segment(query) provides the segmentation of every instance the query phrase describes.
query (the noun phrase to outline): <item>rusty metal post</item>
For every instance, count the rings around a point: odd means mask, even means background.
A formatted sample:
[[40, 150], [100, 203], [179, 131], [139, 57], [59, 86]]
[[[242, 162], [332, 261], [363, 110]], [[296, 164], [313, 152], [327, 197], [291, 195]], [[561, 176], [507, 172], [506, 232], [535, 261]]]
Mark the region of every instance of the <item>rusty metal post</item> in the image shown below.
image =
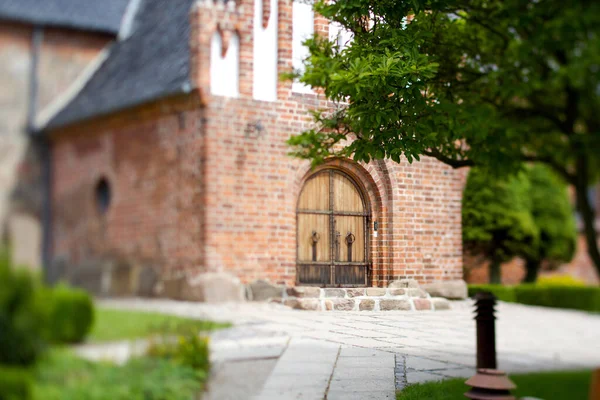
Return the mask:
[[472, 388], [468, 392], [464, 393], [464, 396], [473, 400], [515, 400], [515, 397], [511, 394], [511, 390], [515, 389], [516, 385], [508, 378], [504, 372], [493, 369], [478, 369], [476, 374], [464, 383]]
[[589, 400], [599, 400], [600, 398], [600, 368], [596, 369], [592, 372], [592, 377], [591, 381], [590, 388]]
[[477, 368], [493, 369], [497, 368], [496, 348], [495, 337], [495, 311], [494, 307], [496, 303], [496, 298], [491, 292], [478, 292], [475, 296], [476, 315], [475, 317], [477, 329]]

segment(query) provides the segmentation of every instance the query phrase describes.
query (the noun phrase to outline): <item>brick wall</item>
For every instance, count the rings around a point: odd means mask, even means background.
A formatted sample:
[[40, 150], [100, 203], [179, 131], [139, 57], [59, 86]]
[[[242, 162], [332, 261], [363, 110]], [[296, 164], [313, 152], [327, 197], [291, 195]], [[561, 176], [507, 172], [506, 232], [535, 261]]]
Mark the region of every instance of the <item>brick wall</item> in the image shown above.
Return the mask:
[[[52, 146], [54, 183], [52, 192], [54, 257], [64, 257], [73, 265], [103, 256], [125, 258], [160, 265], [167, 272], [200, 268], [202, 264], [201, 249], [202, 202], [200, 198], [202, 185], [201, 165], [202, 149], [200, 111], [195, 97], [189, 96], [183, 99], [176, 99], [135, 109], [100, 121], [95, 120], [55, 135]], [[103, 213], [97, 208], [96, 189], [101, 179], [105, 179], [110, 186], [111, 198], [107, 211]]]
[[[153, 259], [165, 276], [184, 271], [193, 274], [209, 271], [227, 272], [247, 282], [260, 278], [290, 285], [295, 284], [296, 234], [296, 203], [304, 182], [312, 172], [308, 162], [289, 158], [286, 139], [310, 126], [309, 109], [333, 107], [322, 95], [292, 93], [291, 82], [279, 82], [277, 101], [268, 102], [252, 100], [252, 1], [244, 1], [237, 13], [203, 7], [194, 9], [191, 15], [193, 26], [192, 38], [194, 79], [198, 86], [198, 100], [180, 99], [146, 107], [162, 111], [160, 118], [142, 109], [123, 112], [120, 116], [90, 122], [57, 133], [54, 145], [54, 213], [55, 255], [67, 256], [74, 263], [106, 253], [135, 258]], [[373, 285], [383, 285], [393, 278], [412, 277], [421, 281], [462, 278], [462, 263], [460, 197], [465, 178], [464, 174], [425, 157], [421, 162], [395, 164], [389, 161], [377, 161], [362, 166], [349, 160], [332, 160], [326, 167], [341, 168], [361, 184], [369, 201], [373, 219], [379, 222], [378, 238], [371, 236], [371, 258], [373, 262]], [[210, 96], [210, 38], [217, 27], [227, 39], [227, 29], [235, 29], [240, 36], [240, 98]], [[289, 71], [292, 65], [291, 42], [292, 3], [279, 1], [279, 72]], [[100, 176], [106, 176], [114, 189], [114, 198], [106, 217], [99, 216], [94, 208], [93, 189]], [[315, 31], [326, 34], [328, 24], [318, 16], [315, 20]]]
[[[587, 247], [584, 236], [580, 234], [577, 241], [577, 250], [571, 262], [564, 264], [552, 271], [542, 268], [539, 276], [550, 275], [568, 275], [592, 285], [598, 285], [600, 280], [593, 264], [587, 253]], [[464, 278], [470, 283], [487, 283], [489, 280], [489, 272], [488, 263], [483, 263], [465, 255], [465, 266], [469, 269]], [[517, 284], [521, 282], [525, 276], [525, 265], [523, 260], [516, 258], [510, 262], [503, 264], [501, 272], [503, 284]]]

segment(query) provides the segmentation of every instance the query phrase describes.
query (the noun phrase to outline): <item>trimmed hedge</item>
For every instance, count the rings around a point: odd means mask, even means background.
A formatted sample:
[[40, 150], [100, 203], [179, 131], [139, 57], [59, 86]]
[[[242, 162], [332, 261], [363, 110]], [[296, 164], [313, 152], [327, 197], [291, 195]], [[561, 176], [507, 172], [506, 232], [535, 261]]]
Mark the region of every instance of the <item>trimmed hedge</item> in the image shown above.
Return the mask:
[[507, 286], [498, 285], [490, 284], [478, 284], [476, 285], [468, 285], [468, 296], [473, 297], [478, 291], [485, 291], [493, 293], [497, 299], [507, 302], [516, 302], [515, 293], [512, 286]]
[[0, 400], [31, 400], [33, 383], [29, 371], [24, 368], [9, 367], [0, 365]]
[[469, 296], [473, 296], [479, 291], [488, 291], [493, 293], [500, 300], [530, 305], [571, 309], [594, 312], [600, 312], [600, 287], [561, 286], [557, 285], [522, 284], [515, 286], [489, 285], [469, 285]]
[[585, 282], [569, 275], [553, 275], [549, 276], [541, 276], [536, 280], [535, 284], [541, 286], [572, 286], [583, 287], [587, 286]]
[[51, 301], [49, 315], [49, 331], [51, 341], [57, 343], [77, 343], [83, 341], [92, 328], [94, 317], [94, 305], [91, 297], [86, 291], [79, 289], [71, 288], [65, 285], [58, 285], [50, 291]]

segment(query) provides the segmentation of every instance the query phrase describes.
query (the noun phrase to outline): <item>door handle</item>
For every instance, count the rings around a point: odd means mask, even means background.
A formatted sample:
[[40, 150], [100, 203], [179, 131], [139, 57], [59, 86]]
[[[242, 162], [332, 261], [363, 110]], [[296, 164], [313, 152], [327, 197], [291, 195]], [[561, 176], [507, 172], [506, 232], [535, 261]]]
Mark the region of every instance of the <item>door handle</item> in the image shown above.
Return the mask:
[[355, 241], [355, 236], [352, 232], [348, 232], [345, 238], [345, 239], [347, 246], [347, 260], [348, 262], [352, 262], [352, 246]]
[[335, 261], [339, 261], [340, 259], [340, 239], [341, 235], [339, 231], [336, 231], [335, 236]]
[[317, 261], [317, 244], [320, 239], [320, 236], [318, 232], [314, 231], [313, 231], [311, 235], [312, 249], [312, 261]]

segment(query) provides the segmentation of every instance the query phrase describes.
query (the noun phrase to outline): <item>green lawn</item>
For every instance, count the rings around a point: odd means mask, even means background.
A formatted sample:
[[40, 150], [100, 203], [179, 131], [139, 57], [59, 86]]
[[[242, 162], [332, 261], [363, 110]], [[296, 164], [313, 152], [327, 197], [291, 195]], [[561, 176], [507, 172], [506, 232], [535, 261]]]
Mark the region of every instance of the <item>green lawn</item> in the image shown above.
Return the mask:
[[[556, 372], [515, 375], [509, 376], [518, 387], [513, 393], [517, 398], [525, 396], [537, 397], [546, 400], [587, 400], [591, 377], [591, 371], [577, 371], [573, 372]], [[452, 379], [444, 381], [410, 385], [397, 395], [397, 400], [415, 400], [419, 399], [438, 400], [466, 399], [463, 394], [470, 389], [464, 383], [466, 379]]]
[[185, 318], [151, 312], [109, 309], [97, 307], [95, 313], [95, 322], [87, 339], [88, 342], [112, 341], [140, 338], [146, 337], [149, 334], [158, 329], [162, 329], [166, 326], [170, 326], [183, 324], [187, 327], [192, 327], [200, 331], [206, 331], [230, 326], [227, 324], [222, 324], [195, 319]]
[[110, 363], [95, 363], [78, 358], [65, 349], [53, 349], [44, 356], [32, 371], [34, 384], [32, 400], [187, 400], [193, 399], [202, 390], [205, 375], [200, 375], [191, 367], [174, 363], [164, 359], [145, 357], [133, 359], [121, 367]]

